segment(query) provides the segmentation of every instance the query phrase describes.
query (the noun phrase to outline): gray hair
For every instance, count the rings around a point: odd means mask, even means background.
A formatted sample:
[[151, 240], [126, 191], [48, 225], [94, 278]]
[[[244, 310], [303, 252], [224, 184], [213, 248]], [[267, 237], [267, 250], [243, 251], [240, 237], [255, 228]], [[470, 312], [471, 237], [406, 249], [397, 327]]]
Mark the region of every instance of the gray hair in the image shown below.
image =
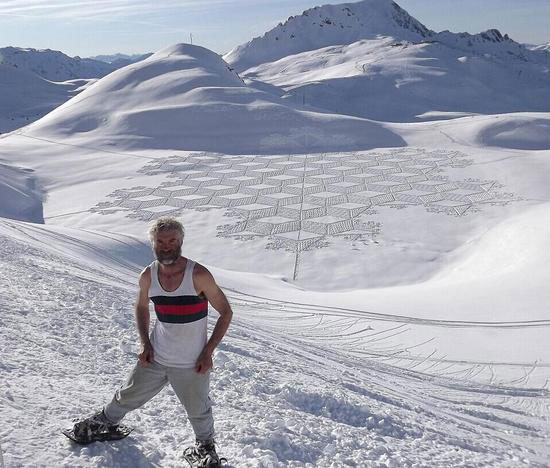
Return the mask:
[[156, 236], [160, 232], [169, 231], [174, 230], [179, 232], [182, 240], [184, 239], [185, 231], [183, 225], [173, 217], [161, 217], [156, 220], [150, 225], [148, 233], [150, 241], [153, 242]]

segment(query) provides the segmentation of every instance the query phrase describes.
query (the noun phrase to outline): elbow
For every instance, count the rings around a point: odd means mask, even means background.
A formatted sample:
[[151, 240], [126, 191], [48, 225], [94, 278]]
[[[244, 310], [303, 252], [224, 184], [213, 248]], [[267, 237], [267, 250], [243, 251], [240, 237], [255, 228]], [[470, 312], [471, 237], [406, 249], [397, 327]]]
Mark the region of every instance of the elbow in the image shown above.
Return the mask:
[[233, 316], [233, 312], [231, 308], [228, 308], [223, 314], [222, 316], [223, 318], [227, 323], [228, 325], [231, 321]]

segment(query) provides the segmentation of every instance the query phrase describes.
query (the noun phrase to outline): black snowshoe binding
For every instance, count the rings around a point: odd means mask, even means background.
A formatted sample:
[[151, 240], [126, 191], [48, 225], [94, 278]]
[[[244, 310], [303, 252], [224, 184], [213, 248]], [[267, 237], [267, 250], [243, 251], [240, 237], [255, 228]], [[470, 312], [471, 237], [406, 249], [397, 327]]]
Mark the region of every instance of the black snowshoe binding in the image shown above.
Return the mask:
[[194, 446], [185, 449], [183, 455], [185, 459], [189, 464], [191, 468], [220, 468], [228, 461], [224, 458], [220, 458], [216, 452], [214, 441], [212, 440], [201, 441], [197, 440]]
[[127, 426], [114, 424], [107, 419], [103, 411], [76, 423], [72, 429], [62, 431], [63, 434], [78, 444], [85, 445], [98, 441], [118, 440], [127, 437], [133, 430]]

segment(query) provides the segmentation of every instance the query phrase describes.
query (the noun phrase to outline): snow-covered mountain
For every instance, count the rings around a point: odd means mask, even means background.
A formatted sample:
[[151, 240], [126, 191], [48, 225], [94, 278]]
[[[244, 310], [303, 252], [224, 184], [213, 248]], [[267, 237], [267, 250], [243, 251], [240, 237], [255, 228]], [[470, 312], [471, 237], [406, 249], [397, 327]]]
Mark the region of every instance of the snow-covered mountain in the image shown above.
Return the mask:
[[318, 7], [292, 18], [264, 35], [236, 48], [223, 58], [245, 78], [276, 86], [296, 103], [303, 103], [340, 113], [386, 121], [417, 121], [427, 118], [445, 118], [468, 114], [550, 110], [550, 93], [547, 85], [550, 71], [550, 53], [544, 50], [531, 50], [493, 29], [477, 34], [444, 32], [436, 33], [429, 30], [390, 0], [365, 0], [357, 3]]
[[550, 55], [530, 50], [523, 45], [494, 29], [475, 34], [444, 31], [437, 33], [429, 29], [391, 0], [363, 0], [355, 3], [320, 6], [305, 11], [300, 15], [291, 17], [263, 35], [235, 48], [224, 56], [225, 60], [239, 72], [263, 63], [272, 62], [284, 57], [331, 46], [348, 45], [361, 40], [378, 39], [382, 37], [391, 37], [397, 42], [402, 41], [415, 43], [426, 42], [437, 42], [470, 53], [480, 55], [487, 53], [500, 58], [538, 63], [550, 65]]
[[42, 117], [90, 85], [94, 80], [83, 79], [71, 80], [64, 82], [55, 82], [49, 81], [33, 73], [18, 68], [0, 64], [0, 133], [6, 133], [29, 124]]
[[131, 56], [114, 56], [112, 62], [102, 61], [91, 59], [72, 58], [58, 51], [29, 49], [8, 47], [0, 49], [0, 133], [8, 132], [29, 124], [42, 117], [80, 92], [97, 80], [113, 71], [143, 59], [150, 55]]
[[335, 45], [348, 44], [364, 39], [374, 39], [381, 35], [394, 37], [401, 40], [418, 41], [430, 39], [435, 34], [390, 0], [363, 0], [362, 2], [316, 7], [305, 11], [300, 15], [291, 17], [263, 35], [235, 48], [224, 56], [225, 60], [240, 72], [258, 64], [275, 61], [283, 57]]
[[30, 48], [8, 47], [0, 48], [0, 64], [13, 67], [34, 73], [39, 76], [51, 81], [65, 81], [74, 79], [91, 78], [97, 78], [102, 77], [110, 73], [117, 68], [111, 64], [97, 60], [77, 57], [70, 57], [62, 52], [48, 49], [40, 50]]

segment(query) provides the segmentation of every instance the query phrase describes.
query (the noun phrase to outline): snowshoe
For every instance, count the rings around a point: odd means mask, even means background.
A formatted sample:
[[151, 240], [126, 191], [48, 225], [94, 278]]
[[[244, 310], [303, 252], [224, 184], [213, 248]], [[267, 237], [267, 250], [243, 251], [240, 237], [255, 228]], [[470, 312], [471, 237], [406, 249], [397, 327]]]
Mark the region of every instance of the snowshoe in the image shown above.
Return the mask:
[[220, 458], [216, 452], [215, 445], [213, 440], [208, 440], [206, 441], [196, 441], [195, 445], [185, 449], [183, 455], [184, 459], [188, 462], [190, 468], [222, 468], [227, 461], [225, 458]]
[[126, 437], [131, 433], [133, 429], [127, 426], [120, 424], [114, 424], [109, 421], [102, 411], [82, 421], [76, 423], [72, 429], [63, 430], [62, 433], [74, 442], [81, 445], [86, 445], [98, 441], [102, 441], [119, 440]]

